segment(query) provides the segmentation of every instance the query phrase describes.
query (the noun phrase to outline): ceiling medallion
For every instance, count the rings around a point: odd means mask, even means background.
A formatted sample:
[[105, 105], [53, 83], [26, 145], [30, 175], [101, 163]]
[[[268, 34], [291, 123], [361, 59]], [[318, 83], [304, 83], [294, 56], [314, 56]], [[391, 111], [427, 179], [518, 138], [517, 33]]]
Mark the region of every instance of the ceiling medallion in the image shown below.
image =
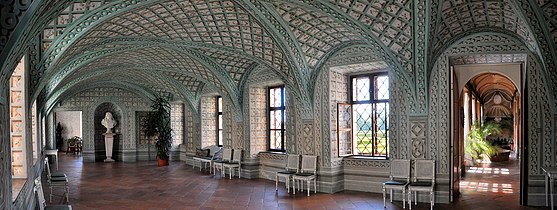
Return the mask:
[[498, 105], [499, 104], [502, 102], [502, 98], [499, 92], [498, 92], [494, 95], [493, 100], [494, 104]]

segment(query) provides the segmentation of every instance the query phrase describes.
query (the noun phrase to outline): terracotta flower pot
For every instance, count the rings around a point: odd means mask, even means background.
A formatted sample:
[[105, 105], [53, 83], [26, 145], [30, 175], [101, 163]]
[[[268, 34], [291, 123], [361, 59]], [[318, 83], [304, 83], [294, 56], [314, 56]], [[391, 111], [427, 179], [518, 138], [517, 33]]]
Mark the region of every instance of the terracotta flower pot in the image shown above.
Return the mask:
[[160, 159], [159, 156], [157, 156], [158, 166], [165, 166], [169, 165], [169, 161], [167, 160]]

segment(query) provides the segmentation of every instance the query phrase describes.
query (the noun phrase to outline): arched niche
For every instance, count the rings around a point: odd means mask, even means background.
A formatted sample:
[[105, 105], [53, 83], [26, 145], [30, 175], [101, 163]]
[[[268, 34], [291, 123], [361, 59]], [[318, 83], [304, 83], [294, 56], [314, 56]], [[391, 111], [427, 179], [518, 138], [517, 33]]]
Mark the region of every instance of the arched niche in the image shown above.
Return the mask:
[[123, 151], [121, 147], [122, 143], [122, 137], [121, 128], [124, 122], [122, 121], [123, 117], [121, 108], [114, 104], [109, 102], [104, 102], [97, 106], [94, 113], [94, 140], [95, 162], [103, 162], [106, 158], [104, 137], [102, 134], [106, 132], [106, 128], [100, 123], [105, 116], [105, 112], [110, 112], [113, 116], [117, 123], [112, 130], [113, 133], [117, 133], [114, 136], [113, 151], [112, 158], [117, 161], [122, 161], [122, 151]]

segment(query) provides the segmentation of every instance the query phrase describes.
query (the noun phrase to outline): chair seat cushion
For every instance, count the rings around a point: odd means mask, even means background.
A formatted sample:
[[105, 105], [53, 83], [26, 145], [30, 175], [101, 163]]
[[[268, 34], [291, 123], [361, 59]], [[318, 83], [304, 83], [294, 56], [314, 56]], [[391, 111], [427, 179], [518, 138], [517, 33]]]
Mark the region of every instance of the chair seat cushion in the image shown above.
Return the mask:
[[208, 157], [209, 155], [210, 150], [208, 149], [203, 149], [197, 148], [196, 151], [195, 156], [198, 157]]
[[409, 184], [409, 186], [420, 187], [428, 187], [432, 186], [432, 183], [430, 182], [413, 182]]
[[408, 183], [405, 181], [399, 181], [392, 180], [384, 182], [385, 185], [404, 185]]
[[46, 205], [45, 210], [72, 210], [72, 209], [71, 205], [49, 205], [51, 206], [47, 206]]
[[288, 175], [292, 174], [296, 174], [296, 172], [294, 171], [278, 171], [277, 174], [290, 174]]
[[66, 182], [68, 181], [67, 178], [68, 177], [51, 177], [51, 181], [54, 182]]
[[296, 173], [295, 176], [312, 176], [316, 174], [313, 173]]
[[220, 163], [224, 164], [225, 163], [229, 163], [229, 161], [217, 160], [219, 161], [215, 161], [215, 163], [219, 164]]
[[213, 158], [209, 157], [205, 157], [207, 156], [203, 157], [193, 157], [194, 160], [205, 161], [209, 161]]
[[66, 177], [66, 174], [61, 172], [53, 172], [52, 174], [51, 172], [51, 177], [54, 177], [52, 178], [57, 177]]

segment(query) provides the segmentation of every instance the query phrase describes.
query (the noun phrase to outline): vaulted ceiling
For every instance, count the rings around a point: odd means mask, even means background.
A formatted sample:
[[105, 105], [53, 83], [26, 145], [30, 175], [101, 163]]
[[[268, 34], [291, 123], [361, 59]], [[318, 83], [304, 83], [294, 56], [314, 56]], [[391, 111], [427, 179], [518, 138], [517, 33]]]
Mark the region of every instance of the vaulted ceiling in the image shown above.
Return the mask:
[[[240, 106], [241, 86], [255, 67], [272, 71], [303, 97], [311, 92], [313, 81], [323, 61], [348, 46], [365, 44], [371, 46], [384, 65], [399, 70], [404, 79], [417, 80], [416, 68], [427, 68], [433, 61], [422, 66], [419, 53], [426, 53], [428, 59], [433, 60], [457, 41], [470, 34], [485, 31], [501, 32], [515, 37], [534, 53], [541, 50], [533, 32], [534, 27], [526, 21], [524, 13], [516, 8], [521, 4], [506, 0], [449, 0], [433, 1], [426, 3], [408, 0], [387, 1], [381, 0], [368, 1], [358, 0], [308, 1], [190, 0], [156, 1], [152, 0], [119, 1], [115, 0], [76, 0], [54, 2], [51, 6], [55, 12], [42, 15], [48, 19], [42, 31], [40, 68], [42, 72], [34, 96], [41, 95], [52, 103], [63, 98], [64, 92], [80, 87], [84, 84], [124, 84], [195, 104], [205, 89], [217, 90], [236, 106]], [[532, 6], [539, 9], [539, 15], [547, 19], [547, 30], [551, 35], [552, 47], [557, 40], [557, 7], [555, 2], [548, 0]], [[506, 54], [460, 57], [461, 62], [497, 56], [502, 60], [523, 61], [513, 51]], [[428, 22], [420, 22], [424, 15], [429, 15]], [[429, 47], [423, 52], [419, 50], [426, 42]], [[419, 39], [425, 33], [429, 34], [428, 40]], [[429, 5], [432, 9], [424, 14], [425, 6]]]

